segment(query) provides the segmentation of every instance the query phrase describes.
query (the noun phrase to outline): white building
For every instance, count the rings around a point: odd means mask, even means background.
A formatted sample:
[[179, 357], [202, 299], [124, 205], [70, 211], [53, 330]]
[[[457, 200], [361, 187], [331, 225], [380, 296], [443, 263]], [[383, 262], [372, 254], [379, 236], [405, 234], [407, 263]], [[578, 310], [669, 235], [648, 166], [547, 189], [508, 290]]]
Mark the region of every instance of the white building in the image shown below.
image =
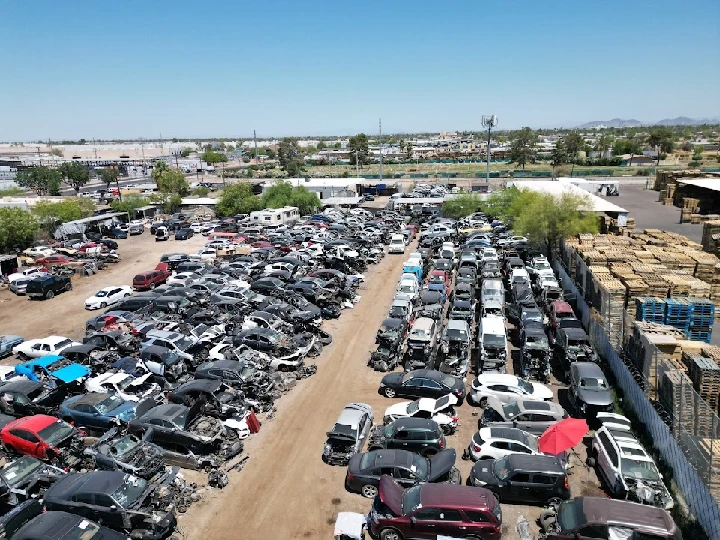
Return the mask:
[[[362, 178], [291, 178], [286, 180], [294, 187], [303, 186], [309, 191], [317, 193], [318, 197], [322, 200], [330, 197], [343, 196], [353, 196], [357, 195], [358, 187], [366, 183], [366, 179]], [[264, 192], [272, 186], [274, 182], [270, 181], [263, 184], [262, 187]]]
[[250, 213], [250, 219], [252, 223], [265, 226], [275, 226], [291, 224], [297, 221], [300, 216], [298, 208], [288, 206], [276, 209], [267, 209], [259, 211], [254, 211]]

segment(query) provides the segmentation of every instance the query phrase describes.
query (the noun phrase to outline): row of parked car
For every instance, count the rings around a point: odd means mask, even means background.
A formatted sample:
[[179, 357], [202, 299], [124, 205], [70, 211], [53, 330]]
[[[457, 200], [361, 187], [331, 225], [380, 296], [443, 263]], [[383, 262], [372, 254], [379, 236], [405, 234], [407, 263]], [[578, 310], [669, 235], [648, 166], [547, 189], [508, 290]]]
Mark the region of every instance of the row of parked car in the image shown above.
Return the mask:
[[309, 217], [296, 225], [246, 234], [251, 242], [265, 242], [247, 253], [209, 262], [192, 261], [188, 255], [177, 253], [163, 256], [163, 278], [148, 285], [143, 272], [129, 285], [104, 287], [85, 302], [85, 308], [104, 311], [86, 321], [86, 334], [79, 342], [60, 335], [25, 341], [16, 336], [11, 349], [19, 363], [0, 369], [0, 441], [10, 463], [0, 471], [0, 501], [6, 508], [0, 523], [8, 538], [35, 538], [38, 531], [50, 531], [64, 512], [68, 528], [52, 532], [55, 538], [90, 538], [83, 531], [96, 531], [99, 537], [165, 538], [174, 531], [177, 512], [183, 512], [194, 499], [195, 485], [186, 482], [179, 468], [205, 470], [211, 486], [222, 487], [228, 483], [227, 471], [242, 461], [243, 440], [260, 428], [259, 414], [272, 419], [275, 399], [316, 370], [308, 361], [333, 340], [321, 327], [322, 320], [335, 317], [358, 301], [357, 289], [369, 264], [382, 258], [383, 247], [402, 220], [396, 214], [330, 211]]
[[[378, 391], [387, 398], [411, 398], [387, 407], [381, 424], [373, 426], [373, 408], [361, 403], [348, 404], [329, 433], [323, 456], [328, 463], [347, 465], [345, 489], [375, 499], [366, 521], [372, 536], [384, 540], [422, 537], [501, 538], [503, 503], [539, 504], [545, 507], [540, 522], [543, 536], [550, 538], [609, 537], [620, 529], [652, 538], [669, 538], [677, 531], [667, 511], [674, 504], [653, 461], [633, 435], [629, 420], [614, 412], [613, 394], [590, 342], [557, 281], [548, 259], [525, 248], [526, 239], [505, 232], [502, 224], [478, 214], [457, 222], [436, 217], [395, 234], [409, 241], [420, 231], [420, 247], [405, 263], [391, 310], [379, 329], [368, 365], [379, 371], [392, 371], [382, 377]], [[595, 424], [590, 464], [596, 466], [610, 495], [636, 504], [574, 495], [569, 488], [569, 447], [551, 449], [545, 440], [562, 423], [572, 419], [546, 385], [553, 371], [567, 378], [570, 413]], [[457, 430], [457, 409], [465, 399], [483, 409], [463, 457], [475, 462], [464, 484], [455, 465], [456, 454], [445, 439]], [[518, 343], [521, 356], [512, 359], [509, 342]], [[521, 376], [508, 373], [508, 363], [513, 361]], [[472, 370], [477, 375], [466, 388], [465, 379]]]

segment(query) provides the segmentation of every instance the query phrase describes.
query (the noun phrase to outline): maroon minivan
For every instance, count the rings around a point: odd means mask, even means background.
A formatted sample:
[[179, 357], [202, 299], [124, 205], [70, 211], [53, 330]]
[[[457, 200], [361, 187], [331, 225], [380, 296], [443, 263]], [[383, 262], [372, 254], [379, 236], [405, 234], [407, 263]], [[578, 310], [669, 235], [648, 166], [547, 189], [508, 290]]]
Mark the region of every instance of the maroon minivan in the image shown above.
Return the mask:
[[133, 278], [133, 284], [132, 286], [134, 290], [138, 291], [151, 289], [159, 285], [164, 283], [171, 274], [167, 263], [159, 263], [154, 270], [140, 273]]
[[502, 517], [500, 505], [491, 491], [481, 487], [473, 487], [450, 484], [424, 484], [404, 489], [389, 476], [385, 475], [380, 478], [379, 490], [370, 512], [370, 531], [373, 537], [383, 540], [402, 540], [408, 538], [434, 539], [439, 535], [471, 539], [500, 540], [501, 536]]

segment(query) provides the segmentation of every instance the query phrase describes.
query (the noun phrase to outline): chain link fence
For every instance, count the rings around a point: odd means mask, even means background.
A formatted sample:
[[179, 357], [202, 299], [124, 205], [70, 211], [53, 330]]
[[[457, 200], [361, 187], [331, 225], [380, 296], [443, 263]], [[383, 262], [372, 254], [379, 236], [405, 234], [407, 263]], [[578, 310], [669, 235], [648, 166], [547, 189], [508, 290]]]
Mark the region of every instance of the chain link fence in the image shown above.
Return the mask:
[[[563, 288], [567, 292], [597, 351], [614, 378], [616, 387], [622, 394], [624, 407], [635, 415], [644, 433], [667, 468], [673, 481], [698, 523], [712, 540], [720, 540], [720, 419], [694, 389], [690, 380], [678, 367], [676, 363], [665, 357], [657, 348], [649, 344], [647, 368], [642, 371], [625, 359], [622, 351], [634, 317], [625, 310], [624, 306], [611, 303], [603, 310], [607, 313], [594, 313], [586, 301], [582, 282], [576, 285], [561, 261], [556, 258], [552, 264]], [[587, 272], [578, 272], [578, 276], [586, 276]]]

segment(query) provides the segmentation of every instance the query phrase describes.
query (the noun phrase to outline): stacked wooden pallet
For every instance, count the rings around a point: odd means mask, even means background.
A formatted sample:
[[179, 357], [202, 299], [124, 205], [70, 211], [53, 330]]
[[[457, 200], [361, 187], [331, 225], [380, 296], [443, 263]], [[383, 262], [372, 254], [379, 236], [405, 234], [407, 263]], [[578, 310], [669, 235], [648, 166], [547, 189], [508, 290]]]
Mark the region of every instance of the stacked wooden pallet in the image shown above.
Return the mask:
[[694, 429], [695, 417], [693, 404], [695, 400], [691, 381], [686, 374], [678, 370], [669, 369], [662, 374], [659, 389], [658, 400], [665, 410], [671, 415], [672, 419], [671, 428], [674, 433], [678, 433], [683, 429], [692, 433]]
[[701, 355], [705, 357], [713, 360], [716, 364], [720, 365], [720, 346], [703, 344], [703, 346], [701, 349]]
[[720, 255], [720, 220], [712, 220], [704, 223], [703, 225], [702, 246], [704, 250], [712, 254]]
[[700, 355], [694, 355], [689, 365], [689, 373], [695, 387], [699, 394], [708, 404], [713, 410], [717, 410], [720, 393], [720, 368], [712, 359], [704, 357]]

